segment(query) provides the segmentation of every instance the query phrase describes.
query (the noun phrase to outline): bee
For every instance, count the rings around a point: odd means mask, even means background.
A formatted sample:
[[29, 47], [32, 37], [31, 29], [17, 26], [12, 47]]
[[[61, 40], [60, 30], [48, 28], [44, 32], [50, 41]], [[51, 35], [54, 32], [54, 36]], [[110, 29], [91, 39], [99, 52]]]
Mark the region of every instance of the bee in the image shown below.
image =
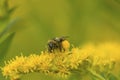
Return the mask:
[[48, 45], [47, 43], [48, 48], [48, 52], [52, 53], [53, 52], [58, 51], [63, 52], [69, 49], [70, 45], [70, 44], [66, 38], [69, 36], [63, 36], [61, 37], [56, 37], [48, 41]]

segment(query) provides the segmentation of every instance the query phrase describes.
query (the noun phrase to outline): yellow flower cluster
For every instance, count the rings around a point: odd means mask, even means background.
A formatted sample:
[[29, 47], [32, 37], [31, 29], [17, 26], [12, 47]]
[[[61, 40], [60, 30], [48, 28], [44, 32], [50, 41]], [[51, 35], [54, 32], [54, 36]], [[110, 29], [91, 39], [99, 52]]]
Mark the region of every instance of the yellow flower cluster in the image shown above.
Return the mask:
[[54, 57], [50, 54], [49, 56], [49, 54], [45, 54], [45, 52], [43, 55], [43, 53], [40, 55], [31, 54], [31, 55], [27, 57], [23, 56], [19, 56], [21, 57], [16, 56], [16, 58], [11, 60], [7, 62], [5, 62], [5, 67], [2, 68], [3, 72], [3, 75], [7, 77], [9, 77], [14, 80], [15, 80], [21, 76], [19, 74], [23, 73], [27, 73], [37, 71], [42, 71], [46, 72], [50, 69], [48, 69], [51, 65], [50, 61], [51, 62], [53, 58]]
[[90, 44], [88, 48], [88, 46], [84, 46], [83, 48], [73, 48], [69, 51], [61, 52], [47, 53], [49, 52], [41, 52], [41, 54], [40, 55], [32, 54], [28, 56], [27, 57], [22, 55], [18, 57], [18, 56], [6, 62], [4, 67], [2, 67], [2, 70], [3, 76], [8, 77], [12, 80], [16, 80], [20, 78], [20, 75], [29, 73], [34, 72], [41, 72], [47, 74], [58, 75], [62, 77], [65, 77], [71, 74], [73, 70], [86, 70], [90, 71], [92, 70], [98, 73], [105, 72], [112, 70], [114, 66], [115, 62], [113, 59], [103, 56], [105, 57], [103, 57], [95, 55], [95, 52], [96, 54], [99, 50], [101, 53], [105, 53], [105, 50], [101, 51], [94, 46], [90, 46]]
[[64, 52], [60, 52], [52, 53], [42, 52], [40, 55], [32, 54], [31, 55], [27, 57], [22, 55], [18, 57], [19, 56], [15, 56], [17, 57], [7, 62], [5, 62], [5, 66], [2, 68], [3, 74], [5, 77], [9, 77], [14, 80], [18, 79], [19, 78], [21, 74], [25, 73], [36, 72], [42, 72], [50, 74], [55, 74], [55, 75], [57, 74], [62, 76], [66, 76], [66, 75], [70, 74], [70, 69], [75, 69], [73, 68], [77, 69], [78, 65], [82, 62], [82, 60], [87, 58], [89, 56], [87, 55], [82, 53], [81, 55], [80, 50], [79, 48], [74, 48], [70, 51]]

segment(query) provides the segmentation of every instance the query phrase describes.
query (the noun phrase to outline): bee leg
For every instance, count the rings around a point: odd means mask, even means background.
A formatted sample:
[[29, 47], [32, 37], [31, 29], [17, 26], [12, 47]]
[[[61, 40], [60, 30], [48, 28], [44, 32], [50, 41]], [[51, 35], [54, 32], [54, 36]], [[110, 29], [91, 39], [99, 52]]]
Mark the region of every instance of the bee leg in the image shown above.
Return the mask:
[[61, 42], [59, 48], [61, 53], [62, 51], [63, 53], [63, 48]]
[[50, 52], [51, 54], [52, 51], [50, 47], [48, 47], [48, 52]]
[[59, 47], [59, 51], [62, 52], [62, 47]]
[[64, 53], [65, 51], [65, 49], [61, 49], [63, 50]]

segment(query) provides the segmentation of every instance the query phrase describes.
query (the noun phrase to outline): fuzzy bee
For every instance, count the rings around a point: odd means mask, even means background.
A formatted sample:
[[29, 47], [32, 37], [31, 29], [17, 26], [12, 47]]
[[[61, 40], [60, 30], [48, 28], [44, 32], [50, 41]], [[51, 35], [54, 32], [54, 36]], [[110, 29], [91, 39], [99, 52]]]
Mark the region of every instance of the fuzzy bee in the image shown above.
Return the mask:
[[58, 51], [63, 52], [69, 49], [70, 45], [71, 44], [67, 41], [66, 37], [67, 39], [67, 36], [62, 36], [64, 37], [57, 37], [50, 40], [49, 40], [47, 45], [48, 47], [48, 52], [53, 53], [51, 52]]

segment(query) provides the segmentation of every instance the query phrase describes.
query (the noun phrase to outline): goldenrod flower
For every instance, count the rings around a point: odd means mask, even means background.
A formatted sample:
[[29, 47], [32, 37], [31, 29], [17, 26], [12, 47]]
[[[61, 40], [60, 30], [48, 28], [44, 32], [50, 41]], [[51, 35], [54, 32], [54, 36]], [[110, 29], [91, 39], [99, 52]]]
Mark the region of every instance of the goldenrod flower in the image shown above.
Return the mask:
[[[99, 46], [89, 45], [90, 46], [85, 46], [82, 48], [72, 48], [70, 51], [68, 50], [64, 52], [61, 52], [57, 51], [53, 53], [43, 52], [42, 51], [40, 55], [32, 54], [28, 56], [22, 56], [24, 55], [18, 56], [17, 56], [14, 58], [6, 62], [5, 61], [5, 65], [2, 69], [3, 76], [8, 77], [12, 80], [16, 80], [20, 78], [20, 75], [25, 74], [27, 74], [33, 72], [42, 72], [49, 75], [57, 75], [62, 77], [66, 77], [73, 73], [72, 72], [72, 71], [77, 70], [79, 72], [83, 71], [88, 71], [88, 73], [90, 73], [98, 77], [99, 79], [104, 80], [103, 78], [97, 75], [98, 74], [100, 74], [104, 72], [107, 73], [111, 71], [114, 68], [115, 62], [111, 57], [97, 55], [97, 53], [106, 53], [106, 50], [108, 49], [102, 50], [104, 49]], [[111, 50], [111, 47], [110, 48]]]

